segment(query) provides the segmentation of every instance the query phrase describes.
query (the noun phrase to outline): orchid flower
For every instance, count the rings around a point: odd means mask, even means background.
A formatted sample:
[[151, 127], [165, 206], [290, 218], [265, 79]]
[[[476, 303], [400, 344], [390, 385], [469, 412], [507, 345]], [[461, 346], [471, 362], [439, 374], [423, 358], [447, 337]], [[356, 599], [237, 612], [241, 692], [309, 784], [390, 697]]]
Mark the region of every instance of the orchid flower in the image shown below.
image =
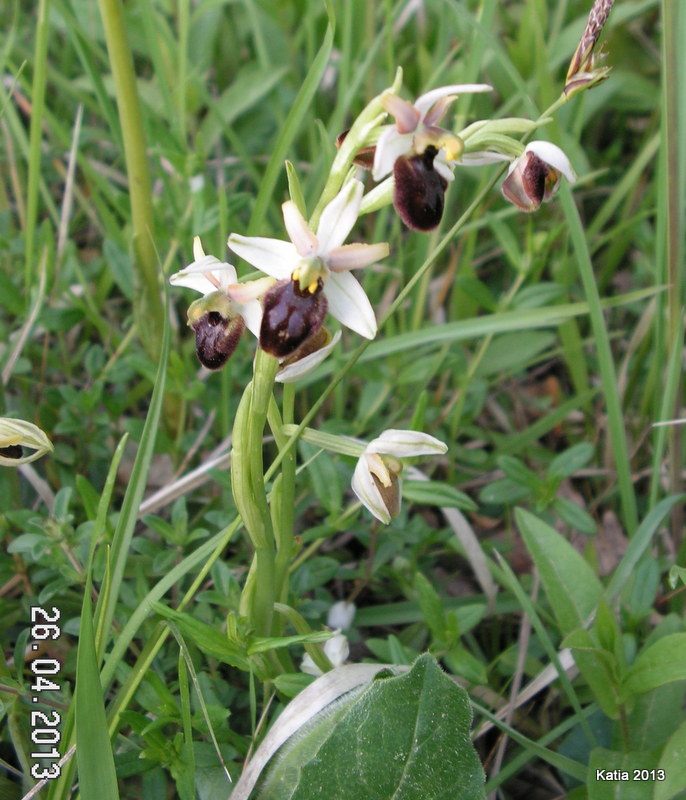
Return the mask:
[[501, 188], [504, 197], [522, 210], [529, 212], [537, 210], [543, 202], [547, 202], [557, 190], [562, 174], [573, 184], [576, 180], [576, 175], [566, 155], [558, 146], [546, 141], [533, 141], [527, 145], [522, 155], [512, 162]]
[[283, 358], [292, 354], [307, 340], [318, 332], [328, 311], [343, 324], [368, 339], [375, 338], [376, 321], [373, 309], [364, 291], [349, 270], [365, 267], [387, 256], [389, 251], [388, 243], [368, 244], [343, 244], [356, 221], [363, 193], [362, 183], [351, 179], [323, 211], [315, 234], [311, 231], [294, 202], [288, 201], [281, 207], [290, 242], [262, 237], [247, 237], [232, 233], [227, 244], [235, 254], [279, 281], [263, 295], [263, 316], [260, 332], [260, 347], [277, 357]]
[[386, 431], [368, 444], [357, 462], [351, 485], [354, 492], [363, 505], [378, 519], [385, 524], [389, 524], [392, 518], [398, 515], [400, 509], [402, 464], [400, 459], [414, 456], [443, 454], [447, 451], [447, 445], [430, 435], [415, 431], [390, 429]]
[[[54, 449], [52, 444], [45, 433], [33, 423], [24, 420], [1, 417], [0, 422], [0, 465], [14, 467], [31, 462], [41, 457], [48, 452]], [[34, 451], [28, 455], [24, 455], [24, 447]]]
[[388, 127], [382, 134], [376, 146], [372, 174], [375, 181], [379, 181], [392, 171], [394, 176], [394, 205], [404, 223], [412, 229], [424, 231], [432, 230], [439, 224], [443, 211], [445, 190], [454, 177], [452, 167], [461, 157], [464, 147], [463, 141], [455, 134], [436, 125], [459, 94], [490, 91], [492, 87], [485, 84], [460, 84], [441, 87], [422, 95], [412, 104], [389, 92], [381, 100], [384, 107], [396, 120], [395, 125]]
[[235, 268], [227, 262], [221, 262], [214, 256], [205, 254], [200, 238], [195, 236], [193, 244], [194, 262], [169, 278], [171, 284], [193, 289], [204, 296], [192, 303], [188, 310], [188, 324], [196, 334], [196, 352], [201, 363], [209, 369], [217, 369], [224, 365], [235, 349], [245, 325], [257, 336], [261, 320], [261, 308], [256, 296], [265, 291], [272, 282], [256, 281], [244, 284], [238, 284]]

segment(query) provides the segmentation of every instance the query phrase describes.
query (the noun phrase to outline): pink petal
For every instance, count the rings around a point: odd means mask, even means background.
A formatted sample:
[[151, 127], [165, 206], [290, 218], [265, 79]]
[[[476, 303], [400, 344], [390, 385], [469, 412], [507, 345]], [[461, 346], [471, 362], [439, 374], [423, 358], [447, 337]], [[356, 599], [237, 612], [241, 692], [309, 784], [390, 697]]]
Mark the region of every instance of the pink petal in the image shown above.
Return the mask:
[[457, 99], [457, 95], [449, 95], [441, 98], [428, 110], [424, 117], [424, 123], [428, 126], [434, 126], [441, 120], [451, 103]]
[[420, 113], [413, 105], [394, 94], [387, 94], [382, 98], [381, 102], [385, 109], [395, 118], [397, 131], [401, 134], [407, 134], [415, 131], [421, 118]]
[[389, 245], [385, 243], [370, 244], [354, 243], [336, 248], [328, 253], [327, 264], [331, 272], [342, 272], [365, 267], [387, 257], [389, 253]]
[[304, 257], [312, 255], [318, 249], [318, 243], [317, 239], [310, 229], [294, 202], [288, 201], [282, 205], [282, 210], [285, 226], [289, 236], [295, 247], [299, 255]]

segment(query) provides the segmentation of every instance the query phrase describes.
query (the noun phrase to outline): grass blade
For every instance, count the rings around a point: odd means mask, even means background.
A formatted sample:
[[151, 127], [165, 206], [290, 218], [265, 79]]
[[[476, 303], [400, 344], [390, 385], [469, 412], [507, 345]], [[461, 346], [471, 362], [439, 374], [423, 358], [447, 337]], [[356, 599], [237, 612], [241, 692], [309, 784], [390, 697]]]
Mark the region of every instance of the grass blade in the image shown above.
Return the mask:
[[107, 728], [102, 689], [97, 661], [92, 615], [90, 571], [86, 582], [82, 609], [77, 659], [75, 698], [76, 752], [80, 788], [82, 797], [103, 800], [118, 800], [119, 796], [113, 755]]
[[588, 306], [590, 319], [597, 350], [598, 363], [608, 418], [609, 435], [617, 477], [623, 520], [629, 535], [632, 536], [638, 527], [638, 515], [624, 426], [624, 418], [619, 396], [615, 369], [608, 335], [584, 230], [570, 189], [566, 184], [561, 187], [561, 203], [566, 216], [572, 242]]

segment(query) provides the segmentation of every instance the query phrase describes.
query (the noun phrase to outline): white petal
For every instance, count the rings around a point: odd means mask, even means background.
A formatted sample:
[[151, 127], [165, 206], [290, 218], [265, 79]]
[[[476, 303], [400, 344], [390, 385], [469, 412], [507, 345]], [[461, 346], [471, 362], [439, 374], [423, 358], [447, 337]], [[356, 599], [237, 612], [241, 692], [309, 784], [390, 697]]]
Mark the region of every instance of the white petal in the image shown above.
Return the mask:
[[341, 190], [336, 196], [323, 210], [317, 230], [318, 249], [321, 254], [325, 254], [330, 250], [340, 246], [345, 240], [356, 222], [363, 192], [363, 184], [357, 180], [351, 180], [343, 186]]
[[512, 161], [511, 157], [501, 153], [486, 151], [474, 151], [474, 152], [462, 154], [459, 161], [459, 166], [479, 166], [488, 165], [505, 161]]
[[[275, 379], [278, 383], [290, 383], [296, 381], [313, 370], [326, 358], [341, 338], [341, 331], [337, 331], [326, 346], [291, 364], [279, 370]], [[246, 324], [249, 328], [248, 322], [246, 318]], [[341, 627], [339, 626], [330, 626], [333, 627]]]
[[349, 653], [349, 648], [346, 636], [340, 633], [337, 633], [325, 642], [323, 648], [325, 654], [334, 667], [338, 667], [342, 665], [348, 657]]
[[413, 134], [399, 134], [394, 126], [393, 126], [384, 131], [376, 145], [372, 175], [374, 181], [379, 181], [393, 170], [396, 159], [409, 151], [412, 147]]
[[205, 256], [204, 248], [203, 248], [201, 240], [199, 236], [195, 236], [193, 240], [193, 248], [194, 260], [198, 261], [202, 260]]
[[193, 289], [204, 295], [220, 289], [225, 291], [228, 285], [237, 281], [235, 268], [227, 262], [220, 262], [215, 256], [207, 255], [194, 262], [182, 270], [170, 276], [169, 281], [172, 285]]
[[257, 301], [253, 301], [239, 306], [239, 313], [242, 316], [246, 326], [255, 337], [259, 339], [263, 311], [261, 303]]
[[423, 118], [436, 102], [442, 98], [449, 95], [458, 95], [468, 93], [472, 93], [492, 91], [492, 86], [484, 84], [461, 84], [456, 85], [450, 85], [437, 88], [422, 95], [417, 99], [414, 105], [417, 110], [419, 110]]
[[282, 205], [282, 210], [285, 226], [291, 240], [300, 256], [304, 257], [312, 255], [318, 248], [318, 243], [317, 239], [310, 229], [295, 203], [291, 201], [288, 201]]
[[338, 247], [328, 253], [327, 265], [332, 272], [339, 272], [366, 267], [388, 256], [389, 252], [389, 245], [385, 243], [368, 244], [360, 243], [354, 243]]
[[356, 611], [356, 607], [354, 603], [345, 601], [338, 601], [330, 607], [327, 617], [327, 626], [333, 629], [347, 630], [351, 627]]
[[314, 662], [310, 655], [306, 653], [303, 657], [300, 668], [302, 672], [315, 676], [319, 676], [323, 675], [322, 671]]
[[532, 152], [542, 160], [562, 174], [572, 183], [576, 182], [577, 177], [566, 154], [557, 146], [549, 142], [540, 140], [529, 143], [525, 148], [525, 152]]
[[367, 339], [374, 339], [377, 329], [376, 320], [373, 309], [362, 287], [350, 272], [346, 272], [329, 274], [324, 290], [328, 303], [328, 312], [344, 325]]
[[453, 170], [447, 161], [444, 150], [442, 148], [434, 160], [434, 170], [440, 175], [449, 183], [454, 180], [454, 175]]
[[382, 497], [373, 479], [368, 467], [366, 456], [364, 453], [358, 460], [351, 483], [351, 488], [362, 504], [378, 519], [385, 524], [389, 524], [392, 519], [385, 505]]
[[299, 263], [300, 258], [294, 245], [290, 242], [262, 237], [247, 237], [232, 233], [228, 240], [228, 245], [238, 256], [267, 274], [278, 279], [288, 278]]
[[391, 455], [399, 458], [423, 455], [437, 455], [447, 452], [447, 445], [439, 440], [427, 434], [418, 431], [389, 429], [368, 444], [365, 450], [366, 453], [374, 453]]

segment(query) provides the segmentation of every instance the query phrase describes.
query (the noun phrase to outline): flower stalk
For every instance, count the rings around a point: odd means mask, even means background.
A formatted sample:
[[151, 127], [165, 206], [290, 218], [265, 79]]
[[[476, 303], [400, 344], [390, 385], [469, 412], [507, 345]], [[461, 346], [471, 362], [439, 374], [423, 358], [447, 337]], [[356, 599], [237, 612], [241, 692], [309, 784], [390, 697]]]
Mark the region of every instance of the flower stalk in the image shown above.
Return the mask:
[[234, 424], [231, 466], [232, 489], [235, 502], [255, 551], [253, 564], [251, 568], [252, 580], [246, 581], [241, 606], [246, 610], [256, 635], [267, 636], [271, 634], [274, 601], [275, 553], [275, 538], [265, 489], [263, 465], [262, 438], [278, 363], [275, 359], [258, 349], [255, 359], [253, 380], [248, 384], [239, 404]]

